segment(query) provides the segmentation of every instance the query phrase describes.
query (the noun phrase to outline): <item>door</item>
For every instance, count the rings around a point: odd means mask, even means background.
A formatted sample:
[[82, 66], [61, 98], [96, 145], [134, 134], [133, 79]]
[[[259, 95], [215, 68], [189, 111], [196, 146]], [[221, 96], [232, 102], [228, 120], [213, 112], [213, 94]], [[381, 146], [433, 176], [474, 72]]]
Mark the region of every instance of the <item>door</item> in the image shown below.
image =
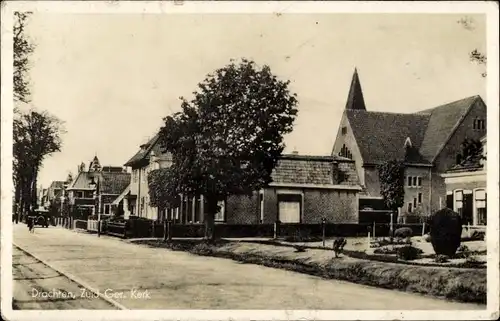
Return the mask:
[[283, 223], [301, 223], [301, 206], [302, 202], [301, 195], [278, 195], [278, 214], [279, 220]]
[[469, 223], [472, 225], [473, 223], [473, 197], [472, 193], [469, 193], [465, 194], [464, 192], [463, 198], [462, 223], [465, 225]]

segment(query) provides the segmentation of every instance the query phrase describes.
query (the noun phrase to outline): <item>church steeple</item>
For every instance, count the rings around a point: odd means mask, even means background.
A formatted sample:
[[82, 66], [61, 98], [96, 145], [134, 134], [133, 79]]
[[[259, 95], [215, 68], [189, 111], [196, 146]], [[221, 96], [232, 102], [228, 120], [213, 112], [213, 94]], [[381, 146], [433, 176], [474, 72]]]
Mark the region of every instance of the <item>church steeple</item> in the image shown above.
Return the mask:
[[362, 91], [357, 69], [355, 68], [351, 83], [347, 100], [345, 109], [349, 109], [366, 110], [366, 108]]

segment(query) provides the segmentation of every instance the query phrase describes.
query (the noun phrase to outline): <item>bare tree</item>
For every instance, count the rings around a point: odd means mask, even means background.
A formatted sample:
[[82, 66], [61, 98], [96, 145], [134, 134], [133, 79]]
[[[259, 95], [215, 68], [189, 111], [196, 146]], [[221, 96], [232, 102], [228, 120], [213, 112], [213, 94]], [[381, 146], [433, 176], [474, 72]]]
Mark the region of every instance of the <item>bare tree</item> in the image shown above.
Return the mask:
[[40, 112], [32, 110], [25, 113], [20, 112], [16, 114], [13, 125], [13, 154], [14, 158], [13, 165], [13, 175], [15, 190], [15, 202], [19, 214], [27, 211], [31, 207], [35, 207], [37, 200], [36, 193], [38, 173], [42, 166], [43, 160], [48, 156], [55, 152], [60, 151], [62, 144], [60, 136], [64, 131], [63, 124], [61, 120], [45, 111]]
[[15, 20], [13, 29], [14, 37], [13, 42], [14, 64], [14, 72], [13, 76], [14, 90], [14, 100], [26, 103], [30, 102], [30, 93], [28, 77], [29, 67], [29, 55], [34, 51], [34, 45], [29, 40], [26, 34], [26, 23], [28, 18], [31, 13], [29, 12], [14, 12]]
[[[479, 65], [483, 65], [486, 67], [487, 63], [487, 59], [486, 54], [485, 54], [481, 52], [476, 48], [469, 53], [469, 57], [470, 61], [478, 64]], [[463, 17], [456, 22], [461, 25], [462, 25], [463, 28], [471, 32], [475, 30], [475, 21], [471, 18], [467, 16]], [[483, 76], [481, 77], [486, 77], [488, 73], [484, 72], [480, 74]]]

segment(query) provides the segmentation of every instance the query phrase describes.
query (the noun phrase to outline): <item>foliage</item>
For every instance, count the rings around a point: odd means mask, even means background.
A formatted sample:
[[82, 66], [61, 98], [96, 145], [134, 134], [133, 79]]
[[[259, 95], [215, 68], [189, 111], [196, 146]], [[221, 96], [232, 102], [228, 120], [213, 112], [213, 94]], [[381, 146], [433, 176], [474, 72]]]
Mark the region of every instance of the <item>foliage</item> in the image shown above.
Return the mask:
[[374, 249], [373, 253], [378, 254], [386, 254], [384, 255], [396, 254], [398, 253], [398, 249], [393, 247], [382, 247]]
[[59, 119], [45, 111], [40, 112], [33, 110], [26, 112], [20, 112], [16, 113], [13, 123], [13, 175], [15, 191], [15, 203], [21, 213], [36, 205], [36, 189], [38, 172], [42, 165], [44, 159], [55, 152], [60, 151], [62, 145], [61, 134], [64, 133], [63, 124]]
[[[487, 62], [487, 58], [485, 54], [481, 52], [476, 48], [470, 52], [469, 53], [469, 57], [470, 61], [478, 64], [479, 65], [484, 65], [486, 68]], [[467, 17], [463, 17], [457, 21], [457, 23], [463, 26], [466, 30], [470, 31], [474, 31], [475, 29], [475, 24], [473, 19], [469, 17], [465, 16]], [[484, 72], [483, 71], [482, 76], [482, 77], [486, 77], [488, 73]]]
[[342, 254], [344, 248], [347, 243], [346, 239], [342, 237], [341, 237], [334, 240], [333, 245], [333, 250], [335, 254], [335, 257], [338, 257], [338, 255]]
[[411, 237], [413, 232], [411, 228], [407, 227], [403, 227], [395, 230], [394, 235], [396, 237], [400, 238], [404, 238]]
[[398, 248], [397, 252], [397, 256], [399, 259], [406, 260], [408, 261], [417, 259], [423, 252], [421, 249], [414, 247], [410, 245], [408, 245]]
[[470, 164], [479, 164], [480, 161], [486, 159], [483, 153], [483, 144], [478, 140], [466, 138], [461, 144], [461, 151], [459, 155], [459, 165]]
[[439, 254], [437, 255], [436, 255], [435, 259], [434, 259], [436, 263], [445, 263], [449, 261], [449, 257], [447, 255]]
[[460, 215], [448, 208], [444, 208], [433, 214], [430, 219], [430, 233], [432, 245], [436, 254], [443, 254], [452, 257], [456, 252], [460, 245], [462, 228], [462, 224]]
[[268, 66], [259, 67], [252, 61], [244, 59], [239, 63], [231, 62], [226, 66], [215, 71], [199, 84], [193, 100], [189, 101], [181, 97], [182, 112], [164, 118], [165, 123], [160, 132], [160, 140], [164, 149], [172, 153], [172, 162], [171, 171], [162, 171], [163, 178], [157, 180], [171, 180], [169, 187], [163, 190], [152, 191], [172, 199], [181, 194], [188, 196], [204, 195], [206, 202], [205, 212], [206, 236], [213, 237], [214, 216], [219, 209], [217, 204], [231, 194], [250, 194], [271, 182], [271, 173], [285, 147], [283, 136], [291, 131], [297, 111], [295, 107], [297, 103], [296, 95], [289, 92], [289, 81], [282, 81], [272, 74]]
[[396, 213], [398, 208], [402, 207], [404, 203], [404, 163], [400, 161], [396, 160], [390, 160], [378, 166], [378, 172], [380, 184], [381, 191], [380, 192], [383, 198], [385, 205]]
[[28, 18], [31, 13], [29, 12], [14, 12], [15, 21], [13, 29], [13, 42], [14, 64], [13, 82], [14, 100], [19, 102], [28, 103], [30, 94], [29, 83], [27, 78], [27, 74], [29, 71], [29, 62], [28, 58], [34, 49], [34, 45], [30, 43], [26, 35], [26, 23]]

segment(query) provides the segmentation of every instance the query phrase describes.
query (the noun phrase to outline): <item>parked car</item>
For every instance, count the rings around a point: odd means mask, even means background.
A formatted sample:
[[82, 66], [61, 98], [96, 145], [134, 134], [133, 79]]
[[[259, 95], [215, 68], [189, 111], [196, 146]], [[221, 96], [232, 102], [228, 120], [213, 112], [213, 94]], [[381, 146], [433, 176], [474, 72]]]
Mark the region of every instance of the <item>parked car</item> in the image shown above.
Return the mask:
[[34, 218], [35, 227], [37, 225], [47, 228], [51, 223], [52, 218], [48, 211], [43, 208], [38, 208], [33, 211], [33, 215], [31, 215], [27, 218]]

